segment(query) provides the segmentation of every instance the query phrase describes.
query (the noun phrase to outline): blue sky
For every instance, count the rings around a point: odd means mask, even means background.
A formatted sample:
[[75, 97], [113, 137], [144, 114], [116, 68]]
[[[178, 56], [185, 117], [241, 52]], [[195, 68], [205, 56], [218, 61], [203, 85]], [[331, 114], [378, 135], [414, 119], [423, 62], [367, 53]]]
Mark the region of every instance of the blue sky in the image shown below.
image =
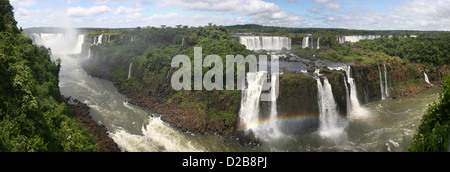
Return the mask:
[[450, 0], [11, 0], [19, 26], [24, 28], [35, 27], [92, 27], [111, 28], [157, 26], [165, 25], [170, 26], [178, 25], [201, 26], [211, 23], [223, 25], [246, 24], [250, 23], [273, 26], [296, 27], [339, 28], [356, 29], [379, 30], [403, 29], [410, 30], [450, 30]]

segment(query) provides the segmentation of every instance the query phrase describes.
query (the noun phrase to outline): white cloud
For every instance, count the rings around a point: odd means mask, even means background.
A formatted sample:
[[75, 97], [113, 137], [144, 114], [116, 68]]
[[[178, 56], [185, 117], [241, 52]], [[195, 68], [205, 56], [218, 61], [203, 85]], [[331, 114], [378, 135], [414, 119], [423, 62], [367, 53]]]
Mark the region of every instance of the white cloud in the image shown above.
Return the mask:
[[[204, 11], [222, 14], [227, 14], [237, 16], [233, 19], [239, 18], [241, 21], [245, 19], [248, 23], [255, 23], [265, 25], [274, 25], [295, 26], [299, 27], [305, 21], [301, 19], [299, 15], [283, 11], [275, 4], [270, 2], [266, 2], [262, 0], [231, 0], [227, 1], [221, 0], [200, 0], [192, 2], [187, 0], [162, 0], [156, 5], [159, 7], [177, 6], [188, 10], [197, 11]], [[209, 21], [220, 25], [221, 23], [216, 22], [216, 20]]]
[[67, 0], [66, 3], [69, 4], [79, 3], [81, 0]]
[[[184, 0], [159, 0], [155, 1], [147, 0], [61, 0], [53, 1], [21, 0], [10, 0], [15, 8], [15, 15], [20, 27], [55, 26], [60, 26], [62, 22], [67, 21], [73, 22], [74, 27], [122, 27], [155, 26], [165, 25], [170, 26], [182, 25], [199, 26], [211, 23], [221, 25], [246, 24], [251, 23], [274, 26], [297, 27], [324, 27], [358, 29], [403, 29], [426, 30], [450, 30], [450, 0], [445, 0], [406, 0], [382, 9], [373, 9], [369, 6], [360, 5], [356, 6], [347, 5], [349, 1], [337, 0], [314, 0], [310, 2], [319, 4], [308, 10], [305, 16], [285, 11], [278, 6], [275, 1], [259, 0], [198, 0], [194, 1]], [[295, 0], [283, 0], [286, 5], [302, 5], [303, 1]], [[90, 6], [76, 5], [77, 3]], [[179, 11], [172, 11], [175, 9], [182, 9]]]
[[312, 0], [315, 2], [319, 4], [323, 4], [326, 9], [337, 10], [339, 10], [341, 7], [341, 5], [337, 2], [334, 0]]
[[103, 5], [114, 5], [128, 3], [136, 3], [134, 2], [138, 0], [95, 0], [94, 3], [94, 4]]
[[121, 6], [117, 8], [114, 13], [117, 15], [120, 14], [129, 14], [139, 12], [145, 10], [142, 8], [136, 8], [132, 7], [130, 8], [122, 6]]
[[27, 11], [29, 10], [23, 8], [19, 8], [15, 14], [15, 17], [20, 20], [25, 20], [29, 18], [30, 16], [30, 11]]
[[280, 8], [276, 4], [267, 2], [260, 0], [231, 0], [227, 1], [221, 0], [201, 0], [192, 2], [188, 0], [163, 0], [157, 5], [161, 7], [174, 6], [178, 6], [190, 10], [200, 11], [219, 12], [236, 15], [242, 15], [249, 16], [261, 14], [261, 13], [276, 12], [280, 11]]
[[34, 5], [37, 4], [37, 0], [10, 0], [11, 4], [16, 8], [21, 7], [29, 7]]
[[336, 14], [338, 13], [329, 14], [322, 18], [324, 27], [336, 27], [353, 29], [384, 30], [450, 30], [450, 1], [439, 0], [435, 1], [413, 0], [415, 1], [406, 1], [397, 7], [390, 7], [389, 12], [380, 12], [364, 8], [343, 13]]
[[70, 8], [67, 9], [67, 15], [70, 17], [83, 17], [90, 16], [95, 17], [112, 12], [112, 10], [108, 7], [103, 5], [101, 6], [94, 6], [90, 8], [84, 8], [80, 7]]

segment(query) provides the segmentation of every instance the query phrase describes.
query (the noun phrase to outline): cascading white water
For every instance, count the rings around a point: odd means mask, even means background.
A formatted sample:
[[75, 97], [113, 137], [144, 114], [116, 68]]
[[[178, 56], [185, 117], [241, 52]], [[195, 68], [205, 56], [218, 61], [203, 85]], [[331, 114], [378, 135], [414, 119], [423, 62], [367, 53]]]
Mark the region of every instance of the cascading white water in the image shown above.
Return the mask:
[[89, 47], [88, 55], [88, 59], [91, 59], [91, 52], [92, 54], [91, 50], [92, 51]]
[[182, 152], [205, 151], [206, 148], [199, 141], [188, 138], [191, 136], [173, 128], [168, 124], [161, 120], [161, 117], [146, 109], [127, 103], [129, 100], [126, 96], [122, 95], [112, 83], [108, 81], [89, 76], [87, 72], [83, 70], [82, 63], [87, 59], [80, 56], [71, 56], [77, 46], [76, 42], [82, 40], [78, 34], [68, 36], [61, 34], [43, 34], [43, 38], [40, 34], [33, 34], [35, 43], [52, 48], [54, 56], [61, 59], [61, 69], [59, 77], [59, 85], [62, 95], [70, 96], [79, 100], [86, 104], [90, 107], [90, 115], [97, 121], [105, 125], [108, 129], [109, 134], [119, 146], [122, 151], [175, 151]]
[[260, 102], [262, 98], [262, 92], [265, 88], [264, 85], [267, 80], [267, 71], [261, 71], [256, 73], [247, 73], [247, 88], [242, 91], [241, 106], [239, 116], [241, 119], [241, 124], [246, 133], [252, 131], [255, 137], [263, 141], [268, 141], [282, 137], [283, 135], [277, 126], [278, 114], [276, 107], [277, 92], [276, 90], [278, 82], [279, 76], [277, 73], [271, 74], [270, 93], [269, 98], [271, 107], [270, 115], [267, 124], [268, 125], [260, 126], [260, 120], [259, 116], [260, 110]]
[[272, 74], [271, 77], [271, 112], [269, 124], [269, 137], [273, 139], [274, 139], [278, 138], [282, 136], [282, 134], [278, 128], [277, 123], [278, 119], [277, 104], [277, 93], [276, 89], [278, 82], [279, 78], [279, 74]]
[[431, 84], [428, 77], [426, 73], [424, 71], [424, 76], [425, 82], [428, 82], [426, 83]]
[[248, 74], [247, 72], [247, 88], [244, 90], [242, 92], [241, 107], [239, 112], [239, 116], [241, 120], [241, 124], [245, 129], [245, 131], [250, 131], [248, 130], [253, 129], [258, 126], [259, 120], [259, 114], [260, 98], [262, 90], [264, 72], [260, 72], [254, 73], [249, 72]]
[[82, 52], [82, 46], [84, 42], [85, 36], [86, 35], [80, 35], [79, 34], [77, 43], [73, 51], [71, 52], [74, 54], [81, 54]]
[[346, 90], [346, 102], [347, 114], [349, 117], [351, 110], [351, 103], [349, 95], [349, 90], [347, 84], [348, 82], [345, 76], [345, 74], [341, 73], [343, 75], [345, 88]]
[[131, 61], [129, 68], [128, 74], [128, 78], [126, 79], [130, 79], [132, 75], [131, 76], [132, 68], [132, 63]]
[[382, 100], [386, 99], [384, 88], [382, 77], [382, 75], [381, 70], [379, 65], [378, 63], [379, 74], [380, 82], [380, 89]]
[[98, 41], [96, 45], [104, 43], [103, 42], [103, 34], [102, 34], [98, 37]]
[[370, 40], [377, 39], [381, 37], [381, 35], [352, 35], [350, 36], [344, 36], [338, 37], [339, 42], [342, 44], [346, 42], [353, 42], [351, 43], [360, 42], [358, 41], [368, 39]]
[[252, 50], [271, 50], [275, 51], [277, 50], [281, 50], [284, 48], [288, 49], [286, 50], [291, 50], [291, 39], [287, 37], [275, 36], [242, 36], [240, 37], [239, 38], [239, 42], [247, 47], [247, 49]]
[[345, 37], [343, 36], [339, 37], [338, 36], [338, 40], [340, 44], [346, 43], [345, 42]]
[[39, 34], [35, 33], [28, 35], [33, 41], [33, 43], [40, 46], [44, 46], [51, 49], [52, 53], [57, 54], [81, 54], [82, 50], [82, 46], [84, 42], [84, 35], [80, 35], [74, 31], [73, 31], [68, 32], [63, 34], [61, 33], [41, 33]]
[[318, 38], [317, 43], [317, 49], [320, 49], [320, 38]]
[[388, 89], [389, 91], [388, 82], [388, 77], [387, 79], [388, 72], [386, 68], [386, 66], [384, 63], [385, 81], [384, 79], [385, 85], [384, 90], [385, 88], [385, 95], [387, 99], [389, 96]]
[[350, 117], [356, 117], [356, 118], [360, 117], [364, 117], [368, 115], [368, 111], [361, 107], [359, 101], [357, 97], [357, 93], [356, 86], [354, 80], [351, 76], [351, 68], [350, 66], [346, 66], [348, 67], [344, 68], [347, 76], [347, 82], [349, 83], [350, 87], [350, 98], [351, 106]]
[[310, 36], [307, 36], [303, 38], [302, 47], [303, 49], [309, 46], [309, 40]]
[[337, 105], [334, 99], [332, 91], [332, 87], [329, 83], [327, 78], [325, 76], [323, 79], [323, 86], [319, 77], [316, 79], [318, 88], [318, 102], [320, 115], [319, 119], [320, 119], [319, 133], [320, 137], [332, 139], [335, 142], [340, 142], [344, 133], [345, 125], [339, 124], [339, 114], [337, 109]]

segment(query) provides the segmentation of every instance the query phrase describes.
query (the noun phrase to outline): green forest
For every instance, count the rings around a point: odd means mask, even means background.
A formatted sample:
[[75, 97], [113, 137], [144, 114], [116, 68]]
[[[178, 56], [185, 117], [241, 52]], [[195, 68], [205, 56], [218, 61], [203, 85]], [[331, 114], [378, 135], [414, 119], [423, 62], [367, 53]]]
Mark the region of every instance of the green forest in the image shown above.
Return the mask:
[[[131, 29], [112, 34], [122, 35], [124, 39], [119, 39], [110, 43], [91, 47], [102, 55], [87, 65], [88, 71], [99, 76], [106, 76], [119, 84], [131, 89], [156, 97], [166, 97], [168, 105], [175, 101], [177, 106], [193, 109], [204, 116], [204, 120], [217, 124], [219, 120], [222, 127], [229, 127], [237, 124], [234, 119], [239, 107], [229, 106], [240, 102], [230, 102], [225, 106], [220, 107], [216, 105], [224, 101], [239, 100], [240, 91], [183, 91], [176, 92], [166, 88], [169, 83], [167, 77], [175, 70], [170, 68], [170, 59], [179, 54], [185, 54], [193, 60], [193, 47], [203, 47], [203, 59], [206, 54], [217, 54], [223, 58], [228, 54], [238, 54], [247, 55], [252, 53], [229, 36], [236, 32], [271, 33], [279, 36], [282, 31], [291, 38], [300, 40], [305, 36], [301, 34], [286, 34], [295, 31], [271, 27], [261, 27], [256, 25], [252, 28], [243, 28], [239, 26], [219, 26], [211, 25], [203, 27], [190, 27], [185, 26], [156, 28], [152, 27]], [[336, 29], [297, 29], [298, 33], [319, 33], [321, 40], [321, 46], [320, 50], [308, 48], [303, 49], [300, 44], [294, 45], [293, 50], [295, 54], [309, 58], [316, 57], [341, 62], [370, 63], [380, 63], [396, 61], [420, 63], [430, 67], [437, 67], [450, 64], [450, 57], [448, 51], [450, 47], [448, 40], [450, 34], [446, 32], [428, 32], [396, 31], [397, 35], [406, 34], [419, 34], [418, 38], [389, 38], [385, 37], [373, 40], [365, 40], [355, 43], [339, 43], [336, 37], [341, 34], [389, 34], [389, 31], [360, 31]], [[412, 145], [409, 151], [443, 151], [447, 150], [448, 136], [448, 107], [445, 103], [448, 97], [443, 94], [441, 102], [430, 107], [430, 111], [424, 118]], [[133, 66], [132, 78], [127, 80], [128, 64], [132, 62]], [[129, 42], [133, 36], [137, 38], [134, 42]], [[448, 91], [449, 80], [444, 88]], [[204, 73], [211, 68], [204, 68]], [[95, 67], [99, 65], [103, 68]]]
[[439, 66], [447, 64], [450, 64], [450, 55], [449, 51], [450, 47], [450, 33], [446, 32], [436, 34], [432, 37], [428, 36], [413, 38], [399, 38], [395, 37], [391, 38], [383, 37], [373, 40], [364, 40], [354, 43], [349, 42], [342, 44], [338, 42], [335, 34], [334, 36], [331, 32], [322, 36], [320, 49], [312, 49], [308, 47], [304, 49], [299, 45], [295, 45], [293, 48], [296, 54], [306, 57], [311, 57], [314, 55], [319, 58], [340, 62], [347, 62], [378, 63], [389, 62], [395, 59], [400, 59], [404, 62], [407, 63], [411, 62], [434, 66]]
[[[206, 91], [176, 91], [170, 88], [170, 77], [178, 68], [171, 68], [171, 61], [174, 56], [181, 54], [188, 55], [193, 66], [194, 47], [202, 47], [203, 60], [207, 55], [219, 55], [224, 62], [226, 55], [241, 55], [246, 56], [253, 53], [234, 39], [238, 33], [249, 33], [257, 35], [280, 35], [289, 37], [298, 44], [293, 44], [292, 53], [307, 58], [327, 59], [338, 62], [369, 63], [384, 63], [398, 60], [404, 63], [416, 63], [435, 68], [450, 64], [450, 32], [398, 31], [369, 31], [334, 28], [329, 29], [270, 27], [251, 24], [247, 25], [221, 26], [210, 24], [202, 27], [191, 27], [179, 25], [175, 27], [141, 27], [130, 29], [107, 29], [85, 28], [79, 30], [87, 35], [85, 42], [92, 42], [93, 38], [101, 34], [111, 36], [113, 41], [97, 45], [83, 45], [92, 49], [92, 59], [83, 64], [90, 75], [110, 80], [118, 87], [142, 96], [152, 97], [166, 105], [185, 110], [197, 117], [193, 121], [203, 129], [225, 135], [230, 135], [236, 132], [237, 116], [240, 106], [241, 91], [218, 90]], [[61, 95], [59, 87], [59, 75], [61, 60], [52, 61], [48, 48], [32, 45], [32, 40], [26, 37], [14, 18], [13, 8], [8, 0], [0, 0], [0, 77], [2, 81], [0, 85], [0, 152], [74, 152], [99, 151], [99, 147], [94, 138], [73, 116], [70, 106]], [[448, 150], [450, 127], [450, 76], [444, 81], [444, 90], [438, 102], [431, 105], [422, 120], [409, 151], [418, 152], [440, 152]], [[337, 37], [345, 35], [394, 35], [393, 39], [385, 37], [373, 40], [363, 40], [356, 43], [339, 43]], [[308, 34], [313, 34], [314, 38], [321, 38], [321, 49], [302, 48], [301, 41]], [[47, 31], [59, 33], [60, 28], [32, 28], [24, 32], [30, 33]], [[418, 35], [418, 38], [396, 38], [404, 35]], [[214, 67], [203, 67], [203, 74]], [[129, 67], [132, 62], [131, 78], [128, 78]]]
[[21, 29], [17, 28], [17, 23], [14, 18], [13, 9], [8, 0], [0, 0], [0, 77], [2, 81], [0, 84], [0, 152], [42, 152], [47, 151], [51, 152], [90, 151], [98, 151], [99, 149], [93, 138], [84, 127], [71, 117], [71, 113], [70, 109], [61, 96], [58, 84], [58, 77], [60, 66], [59, 60], [55, 63], [50, 60], [50, 54], [46, 48], [32, 45], [32, 40], [21, 34]]
[[[181, 108], [192, 109], [201, 116], [202, 120], [205, 124], [213, 123], [218, 130], [222, 131], [236, 126], [236, 114], [239, 109], [240, 91], [215, 90], [211, 91], [190, 91], [182, 90], [176, 93], [170, 86], [170, 78], [167, 77], [177, 71], [170, 67], [172, 58], [179, 54], [187, 55], [191, 60], [191, 65], [194, 65], [194, 47], [202, 47], [203, 59], [207, 55], [214, 54], [219, 55], [224, 62], [226, 55], [233, 54], [240, 54], [246, 56], [252, 53], [241, 44], [233, 40], [225, 27], [211, 24], [209, 26], [201, 27], [189, 27], [185, 26], [154, 28], [156, 27], [138, 28], [120, 32], [124, 39], [119, 39], [110, 43], [98, 45], [91, 48], [95, 54], [101, 54], [95, 58], [86, 65], [86, 69], [91, 75], [109, 78], [118, 84], [139, 93], [155, 97], [164, 97], [168, 104], [176, 101]], [[130, 63], [133, 63], [132, 77], [128, 80], [127, 76]], [[203, 68], [204, 73], [215, 66]], [[134, 38], [137, 38], [132, 42], [130, 41]], [[223, 107], [223, 103], [228, 104]]]

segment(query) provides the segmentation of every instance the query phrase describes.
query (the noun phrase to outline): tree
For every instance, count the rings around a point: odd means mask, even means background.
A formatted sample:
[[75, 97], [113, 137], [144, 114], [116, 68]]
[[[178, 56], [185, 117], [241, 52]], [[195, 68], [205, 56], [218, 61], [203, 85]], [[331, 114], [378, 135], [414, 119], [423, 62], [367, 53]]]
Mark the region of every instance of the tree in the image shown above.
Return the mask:
[[443, 93], [441, 93], [439, 102], [434, 104], [429, 107], [427, 114], [422, 117], [421, 123], [418, 129], [418, 133], [414, 136], [412, 145], [409, 147], [409, 151], [416, 152], [444, 152], [448, 150], [449, 141], [450, 137], [450, 77], [445, 78], [445, 83]]

